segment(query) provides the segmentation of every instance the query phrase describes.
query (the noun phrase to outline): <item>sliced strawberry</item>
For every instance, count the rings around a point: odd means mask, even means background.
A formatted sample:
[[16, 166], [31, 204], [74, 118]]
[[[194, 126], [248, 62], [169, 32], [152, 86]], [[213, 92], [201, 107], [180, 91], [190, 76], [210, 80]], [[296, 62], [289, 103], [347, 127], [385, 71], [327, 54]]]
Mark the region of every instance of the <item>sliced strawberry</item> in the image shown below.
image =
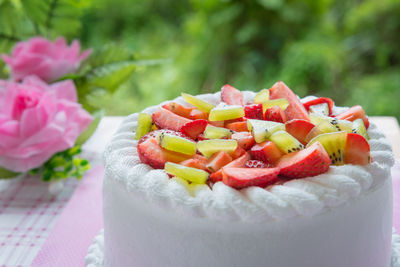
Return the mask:
[[332, 109], [334, 105], [334, 103], [332, 99], [325, 97], [320, 97], [303, 103], [304, 108], [305, 108], [308, 112], [311, 106], [327, 103], [329, 111], [329, 115], [333, 114], [332, 113]]
[[197, 109], [193, 109], [190, 113], [189, 115], [189, 119], [195, 120], [196, 119], [203, 119], [208, 120], [208, 118], [209, 114]]
[[237, 140], [238, 144], [238, 146], [242, 147], [245, 150], [247, 150], [251, 148], [255, 143], [255, 142], [254, 138], [250, 132], [239, 132], [232, 134], [231, 139]]
[[238, 122], [246, 122], [247, 120], [247, 118], [243, 117], [238, 118], [229, 120], [225, 120], [224, 122], [224, 126], [225, 128], [227, 124]]
[[264, 118], [265, 120], [278, 122], [283, 123], [287, 121], [287, 117], [284, 111], [278, 106], [274, 106], [274, 107], [269, 108], [265, 111]]
[[174, 102], [171, 102], [164, 104], [162, 107], [178, 115], [186, 118], [190, 118], [190, 113], [191, 115], [192, 110], [194, 110], [194, 107], [186, 107], [178, 103]]
[[347, 136], [345, 151], [345, 155], [344, 160], [346, 164], [365, 165], [371, 163], [370, 148], [369, 144], [367, 141], [364, 137], [358, 134], [352, 133], [348, 133]]
[[276, 164], [279, 159], [284, 155], [281, 151], [276, 145], [276, 144], [270, 141], [267, 141], [262, 143], [254, 145], [251, 149], [251, 153], [254, 159], [262, 161], [266, 163], [275, 164]]
[[244, 107], [245, 117], [249, 119], [254, 119], [263, 120], [263, 109], [262, 104], [254, 104], [252, 105], [247, 105]]
[[208, 123], [212, 125], [213, 126], [220, 127], [224, 127], [224, 121], [209, 121]]
[[222, 169], [223, 177], [223, 183], [234, 188], [239, 189], [251, 186], [265, 187], [274, 183], [278, 181], [279, 168], [238, 168], [226, 167]]
[[239, 122], [235, 122], [227, 124], [226, 125], [225, 127], [231, 130], [238, 132], [248, 132], [247, 123], [247, 121], [243, 121]]
[[[238, 158], [232, 161], [223, 167], [245, 167], [245, 163], [249, 160], [250, 160], [250, 155], [249, 153], [245, 153], [245, 154]], [[216, 172], [212, 173], [209, 178], [209, 180], [213, 183], [215, 183], [219, 181], [222, 181], [223, 177], [222, 173], [222, 169], [221, 169]]]
[[246, 149], [245, 151], [242, 147], [238, 146], [237, 146], [236, 150], [229, 154], [235, 159], [241, 157], [242, 155], [246, 153]]
[[224, 166], [231, 162], [232, 162], [232, 157], [227, 153], [223, 151], [221, 151], [212, 155], [209, 159], [206, 166], [209, 171], [211, 172], [215, 172], [222, 168]]
[[306, 137], [310, 131], [314, 128], [314, 124], [308, 121], [300, 119], [294, 119], [285, 123], [286, 131], [293, 136], [298, 140], [304, 145], [308, 144], [307, 143], [306, 141]]
[[181, 127], [181, 132], [186, 135], [192, 138], [192, 139], [196, 139], [197, 138], [199, 134], [203, 133], [208, 123], [208, 121], [203, 119], [199, 119], [197, 120], [191, 121], [185, 124]]
[[207, 171], [209, 171], [206, 166], [208, 159], [203, 156], [199, 155], [196, 154], [191, 158], [181, 162], [179, 163], [182, 165], [189, 167], [200, 169]]
[[367, 117], [365, 112], [361, 106], [357, 105], [350, 108], [344, 112], [340, 114], [335, 116], [337, 118], [343, 120], [353, 121], [360, 118], [362, 119], [365, 125], [366, 129], [368, 129], [369, 125], [369, 121]]
[[305, 149], [300, 151], [287, 154], [282, 157], [278, 163], [277, 167], [280, 167], [280, 174], [286, 177], [293, 178], [300, 178], [314, 176], [324, 173], [328, 170], [331, 163], [329, 156], [322, 145], [318, 141], [309, 147]]
[[266, 168], [270, 166], [267, 166], [264, 162], [257, 160], [248, 160], [245, 165], [246, 168]]
[[159, 108], [153, 113], [152, 118], [153, 122], [157, 125], [157, 127], [164, 129], [168, 129], [176, 131], [180, 131], [181, 127], [185, 124], [192, 121], [192, 120], [185, 118], [174, 113], [164, 108]]
[[303, 119], [309, 121], [309, 118], [308, 113], [299, 99], [287, 85], [280, 81], [279, 81], [273, 85], [269, 90], [270, 94], [270, 99], [286, 98], [289, 102], [290, 103], [288, 107], [286, 108], [285, 113], [287, 115], [287, 119], [289, 120], [296, 119]]
[[243, 106], [244, 104], [242, 92], [237, 89], [233, 87], [228, 84], [225, 84], [221, 89], [221, 98], [222, 102], [224, 102], [229, 105], [239, 105]]
[[156, 169], [162, 169], [167, 161], [178, 163], [183, 161], [189, 158], [191, 156], [166, 150], [160, 147], [156, 138], [150, 137], [145, 139], [145, 141], [138, 143], [137, 148], [139, 157], [142, 162], [143, 163], [147, 164]]

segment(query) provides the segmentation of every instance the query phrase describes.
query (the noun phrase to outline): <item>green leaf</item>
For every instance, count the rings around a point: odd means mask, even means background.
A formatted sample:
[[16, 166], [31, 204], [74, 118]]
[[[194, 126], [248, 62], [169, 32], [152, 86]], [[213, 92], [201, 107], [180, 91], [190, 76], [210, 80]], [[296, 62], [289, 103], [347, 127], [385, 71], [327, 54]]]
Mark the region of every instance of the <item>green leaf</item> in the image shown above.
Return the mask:
[[0, 168], [0, 179], [5, 179], [16, 178], [19, 174], [20, 176], [20, 173], [16, 173], [9, 170], [5, 169], [1, 167]]
[[87, 128], [77, 139], [75, 143], [75, 144], [79, 146], [82, 145], [90, 138], [97, 128], [97, 127], [101, 120], [104, 115], [104, 110], [100, 110], [92, 114], [93, 118], [94, 118], [90, 125]]

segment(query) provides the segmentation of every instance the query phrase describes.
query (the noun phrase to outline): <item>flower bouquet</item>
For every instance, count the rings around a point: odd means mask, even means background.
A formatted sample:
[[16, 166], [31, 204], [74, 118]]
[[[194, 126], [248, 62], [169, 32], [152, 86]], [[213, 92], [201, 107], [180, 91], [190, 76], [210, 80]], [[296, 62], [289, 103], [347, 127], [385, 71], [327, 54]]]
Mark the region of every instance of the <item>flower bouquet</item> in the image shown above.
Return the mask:
[[130, 77], [134, 69], [129, 53], [121, 51], [110, 46], [97, 51], [86, 50], [81, 53], [80, 42], [75, 40], [69, 46], [64, 38], [58, 38], [54, 42], [41, 37], [34, 37], [28, 40], [16, 43], [9, 55], [3, 54], [2, 59], [6, 64], [6, 68], [9, 74], [9, 79], [0, 81], [0, 178], [9, 178], [18, 176], [24, 173], [41, 174], [43, 181], [56, 181], [70, 177], [82, 178], [83, 173], [89, 169], [90, 165], [88, 161], [79, 157], [81, 151], [80, 146], [91, 136], [100, 120], [102, 112], [87, 101], [87, 97], [97, 89], [105, 89], [109, 91], [113, 91]]

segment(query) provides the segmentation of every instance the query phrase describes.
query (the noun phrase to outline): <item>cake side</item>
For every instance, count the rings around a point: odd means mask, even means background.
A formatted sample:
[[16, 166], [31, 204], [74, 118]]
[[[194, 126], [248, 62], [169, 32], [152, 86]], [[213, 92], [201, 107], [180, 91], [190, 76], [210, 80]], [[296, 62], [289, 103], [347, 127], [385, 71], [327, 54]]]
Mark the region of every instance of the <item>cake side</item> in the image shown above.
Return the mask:
[[[163, 170], [156, 170], [145, 164], [141, 163], [136, 150], [137, 141], [134, 140], [134, 134], [137, 124], [137, 114], [132, 114], [126, 118], [107, 147], [104, 157], [106, 166], [105, 179], [111, 179], [119, 182], [133, 195], [141, 194], [147, 201], [161, 203], [164, 208], [174, 212], [180, 212], [197, 217], [207, 217], [215, 220], [230, 221], [235, 220], [239, 221], [260, 222], [282, 220], [298, 216], [311, 216], [344, 204], [349, 200], [380, 186], [390, 177], [390, 168], [394, 163], [390, 145], [375, 125], [371, 125], [368, 130], [370, 137], [371, 155], [374, 161], [366, 166], [345, 165], [341, 166], [331, 166], [329, 172], [313, 177], [289, 181], [282, 184], [269, 186], [266, 190], [258, 187], [251, 187], [240, 190], [234, 189], [220, 182], [216, 183], [211, 190], [207, 185], [199, 185], [191, 192], [176, 179], [170, 179]], [[220, 100], [220, 93], [198, 96], [214, 104], [218, 104]], [[242, 92], [246, 102], [254, 98], [254, 92]], [[158, 106], [152, 106], [143, 111], [147, 113], [153, 112]], [[184, 101], [179, 97], [173, 101], [186, 105]]]

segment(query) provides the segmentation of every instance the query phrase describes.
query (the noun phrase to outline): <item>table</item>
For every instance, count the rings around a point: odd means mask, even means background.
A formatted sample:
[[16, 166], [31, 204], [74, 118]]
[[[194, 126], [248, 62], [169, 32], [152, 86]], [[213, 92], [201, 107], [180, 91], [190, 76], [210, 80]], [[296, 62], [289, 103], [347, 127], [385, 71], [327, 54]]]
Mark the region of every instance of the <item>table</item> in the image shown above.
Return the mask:
[[[101, 195], [101, 178], [95, 175], [102, 172], [101, 153], [104, 149], [105, 145], [122, 120], [122, 117], [104, 117], [94, 134], [83, 147], [84, 156], [90, 158], [93, 170], [87, 174], [81, 182], [71, 179], [67, 180], [62, 191], [56, 196], [49, 194], [46, 183], [41, 182], [37, 177], [29, 177], [0, 182], [0, 267], [30, 266], [33, 262], [33, 266], [45, 266], [43, 257], [48, 257], [51, 252], [56, 261], [69, 254], [56, 250], [52, 241], [56, 232], [71, 236], [74, 232], [62, 231], [66, 228], [81, 227], [87, 229], [85, 238], [78, 236], [74, 239], [68, 238], [73, 241], [77, 238], [89, 244], [102, 225], [102, 222], [95, 222], [86, 219], [73, 225], [64, 224], [62, 218], [68, 217], [68, 213], [80, 208], [83, 216], [94, 212], [101, 213], [100, 203], [81, 203], [83, 196], [89, 197]], [[371, 121], [379, 126], [392, 144], [396, 159], [400, 159], [400, 129], [396, 119], [392, 117], [371, 117]], [[83, 265], [83, 258], [86, 254], [86, 250], [74, 252], [78, 259], [79, 265]], [[72, 249], [69, 244], [66, 238], [66, 249]], [[84, 190], [86, 195], [81, 195]], [[51, 266], [62, 266], [57, 264]], [[97, 210], [93, 211], [94, 206]]]

